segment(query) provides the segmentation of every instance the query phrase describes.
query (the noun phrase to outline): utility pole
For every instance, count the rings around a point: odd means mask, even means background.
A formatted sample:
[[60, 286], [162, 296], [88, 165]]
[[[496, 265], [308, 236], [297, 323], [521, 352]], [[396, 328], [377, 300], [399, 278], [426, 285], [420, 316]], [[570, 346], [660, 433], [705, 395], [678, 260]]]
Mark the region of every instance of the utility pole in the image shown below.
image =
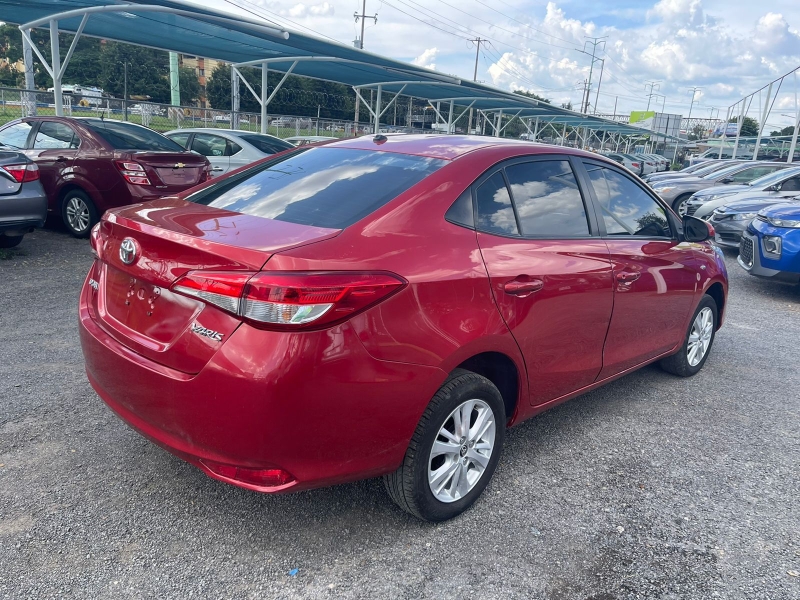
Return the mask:
[[360, 14], [356, 12], [354, 13], [354, 17], [357, 24], [360, 18], [361, 20], [361, 32], [359, 40], [359, 48], [363, 50], [364, 46], [364, 42], [365, 20], [367, 18], [373, 19], [374, 23], [377, 24], [377, 13], [373, 16], [366, 15], [366, 0], [363, 0], [362, 7], [362, 13]]
[[[476, 44], [476, 56], [474, 70], [473, 81], [477, 81], [477, 74], [479, 57], [480, 45], [483, 39], [479, 37], [475, 39], [470, 41]], [[468, 125], [467, 130], [467, 134], [470, 134], [472, 127], [473, 110], [470, 106], [469, 112]]]
[[693, 105], [695, 102], [696, 93], [702, 89], [700, 87], [694, 86], [695, 87], [689, 88], [692, 92], [690, 107], [687, 119], [687, 138], [688, 140], [688, 135], [692, 132], [693, 128], [691, 126], [691, 117]]
[[[363, 50], [364, 46], [364, 40], [365, 22], [366, 18], [372, 18], [375, 24], [377, 23], [377, 13], [373, 16], [366, 15], [366, 0], [363, 0], [362, 5], [362, 11], [360, 14], [356, 12], [354, 14], [355, 21], [357, 24], [360, 18], [361, 22], [361, 29], [360, 38], [357, 40], [359, 49]], [[355, 126], [356, 130], [354, 134], [358, 135], [360, 104], [359, 96], [356, 96], [355, 117]]]
[[648, 100], [647, 107], [646, 111], [649, 112], [650, 105], [652, 97], [659, 94], [654, 93], [656, 90], [660, 90], [660, 81], [646, 81], [645, 86], [646, 92], [649, 86], [649, 94], [647, 94]]
[[589, 54], [586, 50], [586, 46], [592, 44], [591, 62], [586, 94], [585, 101], [581, 111], [584, 113], [588, 112], [589, 99], [589, 95], [591, 87], [594, 62], [597, 60], [596, 55], [597, 47], [602, 44], [602, 49], [605, 49], [605, 40], [607, 36], [591, 38], [592, 37], [585, 36], [587, 40], [584, 45], [583, 53]]
[[598, 81], [598, 85], [596, 93], [595, 104], [593, 108], [593, 114], [597, 114], [597, 107], [599, 100], [600, 87], [602, 82], [602, 78], [604, 70], [604, 65], [605, 59], [601, 59], [601, 71], [600, 76]]

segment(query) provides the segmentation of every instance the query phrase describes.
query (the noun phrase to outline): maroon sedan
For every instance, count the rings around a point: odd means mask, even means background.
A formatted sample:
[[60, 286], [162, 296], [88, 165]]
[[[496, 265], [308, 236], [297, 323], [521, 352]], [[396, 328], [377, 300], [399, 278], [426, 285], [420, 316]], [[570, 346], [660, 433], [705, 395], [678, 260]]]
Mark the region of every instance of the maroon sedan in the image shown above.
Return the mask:
[[145, 127], [130, 123], [96, 118], [32, 117], [10, 122], [0, 129], [0, 144], [19, 149], [38, 165], [41, 181], [48, 198], [48, 213], [60, 216], [71, 233], [79, 237], [87, 236], [91, 228], [108, 209], [159, 198], [181, 192], [209, 178], [211, 167], [206, 158], [185, 149], [171, 140]]
[[708, 241], [712, 230], [704, 221], [679, 217], [627, 170], [597, 155], [562, 148], [467, 136], [380, 136], [349, 140], [269, 158], [179, 197], [109, 211], [90, 237], [97, 256], [80, 295], [80, 332], [89, 380], [102, 399], [133, 428], [217, 479], [263, 493], [299, 490], [382, 475], [390, 495], [404, 509], [426, 520], [450, 519], [471, 505], [489, 482], [500, 457], [506, 428], [654, 361], [678, 376], [693, 376], [703, 367], [724, 314], [728, 283], [724, 263]]

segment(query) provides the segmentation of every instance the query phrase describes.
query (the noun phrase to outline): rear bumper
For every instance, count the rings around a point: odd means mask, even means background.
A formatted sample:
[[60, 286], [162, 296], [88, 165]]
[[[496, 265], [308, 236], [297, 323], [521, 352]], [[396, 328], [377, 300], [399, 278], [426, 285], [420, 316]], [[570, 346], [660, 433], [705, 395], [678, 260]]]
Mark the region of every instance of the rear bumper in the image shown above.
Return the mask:
[[[265, 493], [305, 489], [371, 477], [395, 470], [402, 462], [409, 441], [426, 406], [447, 375], [437, 368], [376, 360], [368, 354], [349, 324], [327, 330], [300, 334], [268, 332], [243, 325], [236, 330], [198, 375], [189, 375], [164, 367], [135, 353], [107, 335], [92, 318], [86, 300], [90, 287], [84, 284], [79, 307], [80, 335], [88, 379], [98, 394], [119, 417], [148, 438], [217, 479]], [[277, 487], [262, 487], [228, 479], [209, 471], [204, 461], [248, 469], [281, 469], [291, 474], [293, 482]]]
[[43, 226], [47, 215], [47, 199], [39, 181], [23, 184], [18, 194], [0, 196], [0, 232], [19, 230], [23, 234], [32, 228]]

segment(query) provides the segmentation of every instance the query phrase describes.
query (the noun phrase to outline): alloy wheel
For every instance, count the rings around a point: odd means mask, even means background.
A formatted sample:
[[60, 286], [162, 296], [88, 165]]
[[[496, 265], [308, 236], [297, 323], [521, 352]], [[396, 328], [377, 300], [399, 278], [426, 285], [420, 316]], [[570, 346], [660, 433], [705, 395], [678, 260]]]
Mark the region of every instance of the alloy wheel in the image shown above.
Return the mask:
[[685, 198], [679, 202], [677, 209], [677, 214], [678, 212], [679, 216], [683, 218], [687, 215], [687, 212], [688, 198]]
[[82, 233], [89, 227], [90, 221], [90, 213], [89, 208], [85, 202], [78, 196], [73, 196], [68, 199], [66, 206], [66, 215], [69, 226], [77, 233]]
[[693, 367], [698, 365], [703, 359], [710, 345], [713, 332], [714, 320], [713, 313], [710, 308], [704, 307], [697, 315], [694, 320], [687, 345], [687, 357], [689, 365]]
[[428, 463], [428, 481], [431, 491], [438, 501], [447, 503], [454, 502], [463, 498], [475, 487], [488, 466], [495, 444], [496, 425], [493, 411], [487, 403], [478, 399], [472, 399], [464, 402], [451, 412], [439, 429], [431, 450]]

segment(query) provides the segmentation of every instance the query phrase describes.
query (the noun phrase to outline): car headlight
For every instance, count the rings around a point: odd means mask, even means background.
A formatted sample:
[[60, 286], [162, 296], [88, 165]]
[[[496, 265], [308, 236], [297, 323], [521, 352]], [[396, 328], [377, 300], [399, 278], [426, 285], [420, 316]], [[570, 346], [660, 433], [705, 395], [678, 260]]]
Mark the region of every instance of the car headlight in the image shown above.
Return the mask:
[[765, 253], [780, 256], [782, 249], [782, 241], [780, 237], [776, 236], [763, 236], [763, 244]]
[[771, 225], [775, 227], [790, 228], [800, 228], [800, 220], [790, 220], [773, 218], [767, 217], [767, 222]]
[[654, 187], [654, 191], [655, 191], [660, 194], [660, 193], [664, 193], [669, 192], [676, 188], [673, 186], [669, 187]]
[[730, 196], [735, 194], [735, 192], [729, 192], [725, 193], [720, 193], [714, 194], [700, 198], [695, 198], [703, 202], [707, 202]]
[[754, 219], [757, 215], [757, 213], [740, 213], [733, 215], [732, 220], [737, 221], [748, 221]]

